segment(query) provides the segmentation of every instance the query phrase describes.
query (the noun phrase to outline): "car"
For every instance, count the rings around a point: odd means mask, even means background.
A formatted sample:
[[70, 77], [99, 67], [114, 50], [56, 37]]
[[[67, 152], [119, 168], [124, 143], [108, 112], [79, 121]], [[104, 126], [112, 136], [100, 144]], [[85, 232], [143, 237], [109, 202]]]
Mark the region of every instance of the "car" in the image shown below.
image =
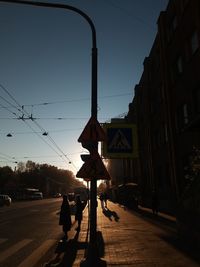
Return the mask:
[[32, 201], [33, 200], [36, 200], [43, 199], [43, 193], [41, 192], [34, 192], [31, 196]]
[[4, 205], [9, 206], [10, 206], [11, 202], [12, 202], [11, 198], [7, 195], [5, 195], [1, 194], [0, 197], [0, 206], [6, 206]]
[[53, 197], [56, 198], [60, 198], [62, 196], [61, 193], [56, 193], [56, 195], [55, 193]]
[[133, 209], [137, 210], [138, 209], [138, 205], [139, 193], [138, 184], [132, 183], [125, 183], [127, 184], [122, 184], [118, 186], [117, 191], [117, 201], [121, 204]]

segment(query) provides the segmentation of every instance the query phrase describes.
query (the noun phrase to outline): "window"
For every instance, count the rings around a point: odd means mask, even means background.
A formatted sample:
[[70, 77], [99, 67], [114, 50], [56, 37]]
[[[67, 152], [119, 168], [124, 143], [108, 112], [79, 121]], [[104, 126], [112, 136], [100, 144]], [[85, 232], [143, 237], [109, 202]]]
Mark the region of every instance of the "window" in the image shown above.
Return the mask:
[[184, 124], [187, 124], [189, 122], [188, 117], [188, 108], [187, 104], [184, 104], [183, 107], [183, 118]]
[[164, 125], [165, 135], [165, 141], [167, 144], [168, 140], [168, 131], [167, 124]]
[[200, 88], [199, 88], [195, 90], [194, 95], [195, 110], [197, 113], [200, 113]]
[[175, 15], [172, 20], [172, 29], [175, 30], [176, 30], [177, 26], [178, 22], [177, 24], [177, 17]]
[[182, 58], [183, 57], [179, 56], [176, 63], [177, 67], [177, 71], [180, 75], [183, 71], [183, 69]]
[[171, 39], [178, 25], [178, 22], [177, 17], [175, 14], [169, 22], [167, 32], [167, 41], [169, 42]]
[[165, 90], [163, 85], [161, 85], [161, 94], [162, 102], [165, 98], [165, 94], [164, 90]]
[[183, 61], [181, 56], [178, 56], [173, 65], [170, 71], [170, 74], [172, 83], [174, 83], [179, 75], [182, 74], [183, 70]]
[[181, 8], [183, 12], [185, 8], [189, 1], [190, 0], [181, 0], [180, 4], [181, 2]]
[[188, 104], [185, 103], [181, 106], [180, 106], [177, 112], [177, 118], [178, 128], [181, 129], [187, 124], [188, 124], [189, 120], [188, 109]]
[[194, 53], [198, 50], [199, 46], [199, 42], [198, 35], [197, 31], [193, 31], [193, 32], [189, 37], [185, 47], [186, 47], [186, 60], [190, 60], [190, 59]]
[[198, 35], [196, 31], [194, 32], [193, 33], [190, 40], [191, 53], [194, 54], [199, 47]]

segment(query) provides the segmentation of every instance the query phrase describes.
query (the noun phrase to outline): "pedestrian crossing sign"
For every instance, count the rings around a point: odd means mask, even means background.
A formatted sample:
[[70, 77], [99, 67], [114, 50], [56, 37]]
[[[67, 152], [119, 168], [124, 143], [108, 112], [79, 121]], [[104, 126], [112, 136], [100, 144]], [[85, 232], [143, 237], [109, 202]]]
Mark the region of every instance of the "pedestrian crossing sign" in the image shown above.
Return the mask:
[[138, 157], [138, 150], [137, 133], [137, 129], [135, 124], [115, 123], [106, 123], [102, 125], [104, 129], [106, 134], [106, 142], [102, 142], [102, 156], [105, 158], [134, 158]]
[[105, 166], [104, 165], [102, 160], [98, 152], [96, 152], [85, 162], [77, 173], [76, 176], [78, 178], [82, 178], [88, 181], [92, 179], [103, 180], [110, 180], [111, 178]]

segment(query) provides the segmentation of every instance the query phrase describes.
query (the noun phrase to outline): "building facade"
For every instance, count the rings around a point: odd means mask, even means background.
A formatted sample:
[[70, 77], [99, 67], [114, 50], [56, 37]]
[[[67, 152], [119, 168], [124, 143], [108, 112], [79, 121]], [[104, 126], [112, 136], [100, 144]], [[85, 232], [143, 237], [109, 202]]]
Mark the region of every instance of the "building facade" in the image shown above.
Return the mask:
[[[157, 22], [158, 30], [155, 39], [148, 57], [143, 61], [144, 69], [139, 82], [135, 87], [135, 93], [133, 101], [129, 106], [129, 111], [127, 116], [123, 119], [129, 122], [137, 123], [139, 144], [139, 159], [123, 159], [123, 173], [133, 182], [138, 182], [141, 192], [141, 201], [144, 206], [151, 206], [152, 191], [157, 191], [159, 197], [160, 209], [167, 212], [172, 213], [176, 213], [176, 208], [188, 183], [188, 170], [193, 153], [195, 148], [200, 148], [200, 0], [170, 0], [166, 10], [161, 12]], [[109, 164], [112, 165], [112, 159]]]
[[142, 184], [144, 201], [149, 205], [152, 190], [157, 191], [160, 199], [160, 205], [161, 209], [171, 212], [175, 212], [177, 204], [181, 197], [185, 187], [187, 184], [186, 171], [190, 163], [190, 158], [193, 152], [193, 147], [200, 147], [199, 122], [199, 113], [200, 63], [200, 52], [199, 48], [200, 40], [200, 2], [196, 0], [185, 1], [181, 0], [169, 1], [166, 11], [160, 13], [158, 20], [158, 31], [149, 56], [144, 61], [144, 70], [140, 82], [135, 88], [135, 100], [137, 107], [137, 112], [138, 134], [140, 142], [140, 158], [142, 174]]

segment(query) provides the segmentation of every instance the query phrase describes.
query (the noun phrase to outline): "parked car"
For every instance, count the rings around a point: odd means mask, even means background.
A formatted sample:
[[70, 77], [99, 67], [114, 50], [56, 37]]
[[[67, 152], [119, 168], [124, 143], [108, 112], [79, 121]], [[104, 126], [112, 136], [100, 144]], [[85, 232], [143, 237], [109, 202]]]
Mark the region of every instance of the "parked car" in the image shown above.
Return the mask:
[[0, 195], [0, 206], [6, 206], [4, 205], [9, 206], [10, 206], [11, 202], [12, 202], [11, 198], [7, 195]]
[[35, 200], [42, 199], [43, 199], [43, 193], [41, 192], [35, 192], [31, 195], [31, 199]]
[[55, 198], [60, 198], [62, 196], [61, 193], [57, 193], [52, 196]]
[[139, 193], [138, 185], [134, 183], [127, 183], [125, 184], [119, 185], [117, 189], [117, 201], [121, 204], [133, 209], [138, 209], [138, 205]]

